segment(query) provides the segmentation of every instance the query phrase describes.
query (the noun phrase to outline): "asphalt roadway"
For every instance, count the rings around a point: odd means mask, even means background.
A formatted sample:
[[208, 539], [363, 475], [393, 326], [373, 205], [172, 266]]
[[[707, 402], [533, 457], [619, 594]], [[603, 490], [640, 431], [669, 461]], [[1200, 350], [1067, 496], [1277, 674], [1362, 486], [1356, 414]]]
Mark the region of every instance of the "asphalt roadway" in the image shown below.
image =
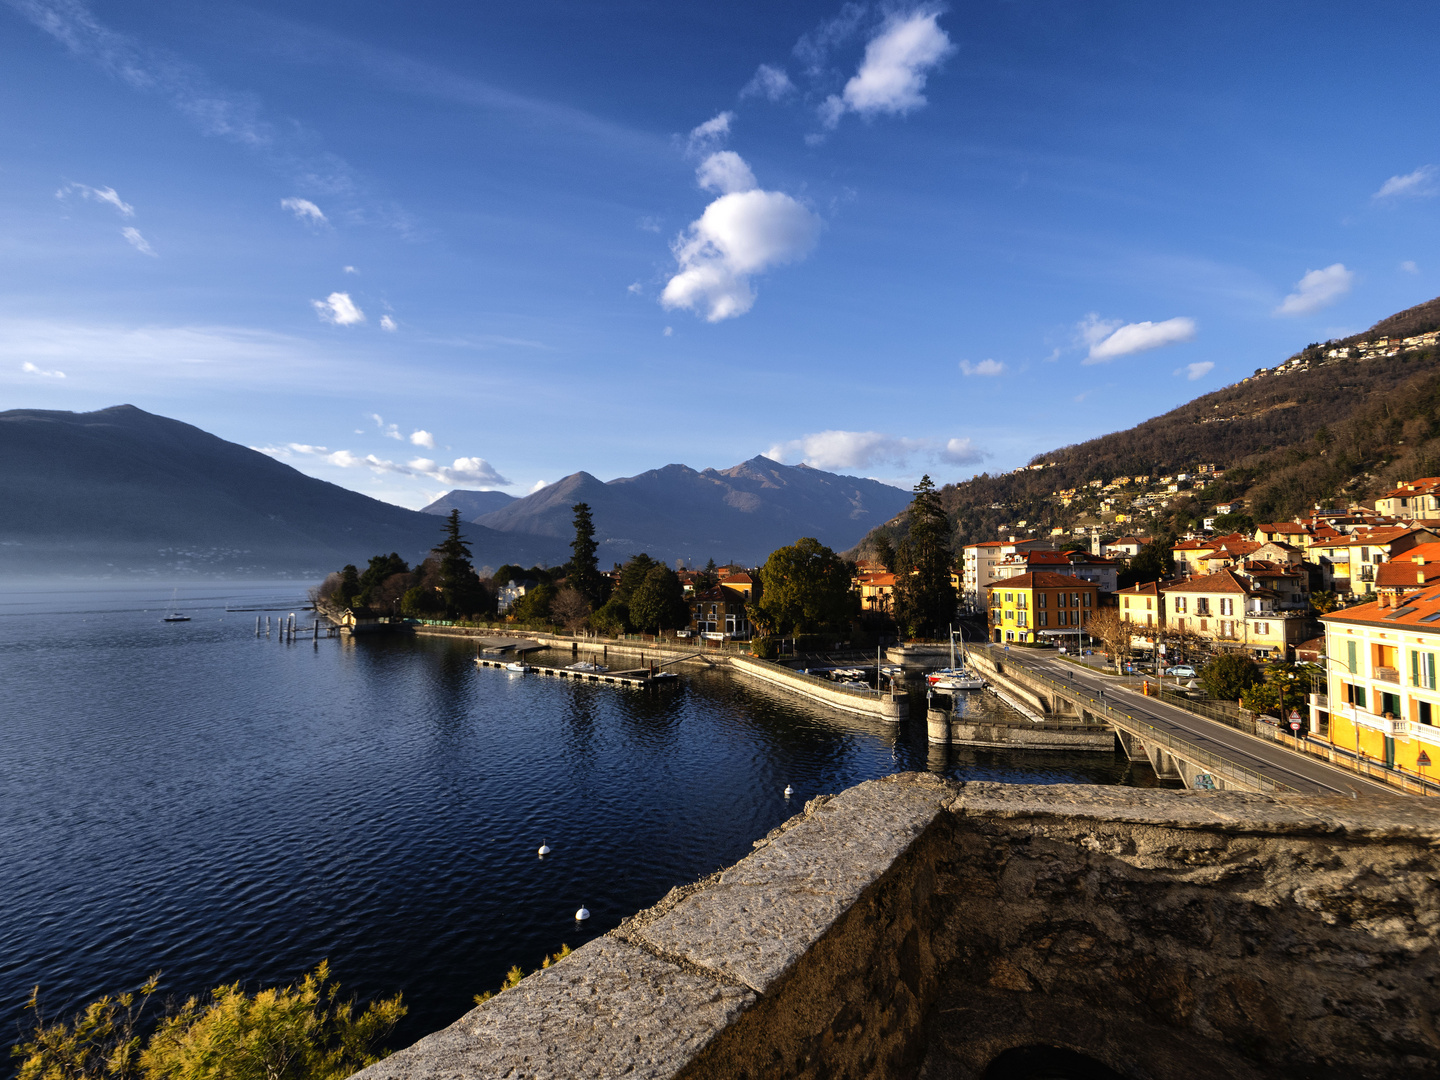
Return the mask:
[[1395, 789], [1333, 766], [1327, 762], [1288, 749], [1132, 690], [1117, 677], [1098, 674], [1047, 654], [1015, 649], [1007, 653], [991, 649], [1008, 664], [1030, 669], [1058, 683], [1086, 690], [1098, 699], [1103, 688], [1106, 700], [1113, 706], [1203, 750], [1286, 785], [1302, 793], [1352, 795], [1399, 794]]

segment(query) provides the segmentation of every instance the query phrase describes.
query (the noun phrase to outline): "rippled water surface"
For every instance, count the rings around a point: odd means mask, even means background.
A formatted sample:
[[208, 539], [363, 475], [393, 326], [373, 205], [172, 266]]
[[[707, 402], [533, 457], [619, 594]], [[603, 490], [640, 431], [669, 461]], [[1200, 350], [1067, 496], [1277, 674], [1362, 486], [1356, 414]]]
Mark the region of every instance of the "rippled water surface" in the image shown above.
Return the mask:
[[[718, 673], [687, 673], [679, 686], [646, 691], [569, 683], [475, 668], [472, 645], [432, 638], [282, 643], [254, 635], [255, 614], [226, 607], [278, 607], [301, 614], [298, 586], [182, 589], [188, 623], [164, 624], [169, 587], [0, 591], [0, 860], [5, 884], [0, 912], [0, 1037], [11, 1042], [29, 988], [39, 982], [52, 1012], [133, 985], [160, 968], [165, 991], [184, 996], [226, 981], [285, 982], [326, 957], [345, 986], [364, 997], [403, 990], [412, 1013], [392, 1041], [397, 1046], [454, 1019], [517, 962], [529, 970], [563, 942], [576, 947], [682, 884], [735, 860], [812, 796], [898, 771], [930, 768], [955, 777], [1030, 782], [1135, 783], [1122, 757], [930, 750], [921, 721], [895, 728], [784, 697]], [[572, 918], [583, 903], [594, 915], [582, 928]], [[1000, 708], [975, 694], [972, 709]]]

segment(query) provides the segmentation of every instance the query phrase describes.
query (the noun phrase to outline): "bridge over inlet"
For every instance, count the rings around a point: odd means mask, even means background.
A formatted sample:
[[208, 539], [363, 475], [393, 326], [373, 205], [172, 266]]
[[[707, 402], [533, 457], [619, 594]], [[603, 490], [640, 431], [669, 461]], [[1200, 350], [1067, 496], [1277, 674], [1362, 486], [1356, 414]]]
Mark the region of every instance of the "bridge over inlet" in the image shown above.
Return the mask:
[[993, 683], [1049, 716], [1073, 718], [1082, 722], [1109, 724], [1131, 760], [1148, 762], [1159, 778], [1182, 781], [1187, 788], [1236, 790], [1249, 792], [1360, 795], [1394, 790], [1321, 761], [1143, 694], [1115, 679], [1058, 659], [1053, 653], [968, 646], [969, 659]]

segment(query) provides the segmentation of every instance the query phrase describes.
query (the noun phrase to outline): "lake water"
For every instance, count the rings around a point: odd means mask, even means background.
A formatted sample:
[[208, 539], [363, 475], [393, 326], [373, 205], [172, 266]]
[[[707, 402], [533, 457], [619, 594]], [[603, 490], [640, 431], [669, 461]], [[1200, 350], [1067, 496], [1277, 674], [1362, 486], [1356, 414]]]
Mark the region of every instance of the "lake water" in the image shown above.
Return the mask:
[[[252, 986], [291, 980], [326, 957], [342, 984], [364, 998], [403, 990], [412, 1012], [390, 1044], [400, 1046], [460, 1016], [476, 992], [497, 988], [512, 963], [531, 970], [564, 942], [575, 948], [680, 885], [735, 861], [812, 796], [899, 771], [932, 768], [958, 778], [1035, 782], [1145, 783], [1121, 757], [951, 750], [938, 756], [926, 745], [923, 719], [896, 728], [785, 697], [720, 673], [687, 673], [679, 686], [644, 690], [577, 684], [475, 667], [472, 644], [433, 638], [279, 642], [254, 635], [255, 614], [225, 608], [270, 607], [302, 616], [300, 586], [183, 589], [180, 602], [193, 621], [166, 625], [171, 589], [153, 586], [0, 591], [0, 868], [0, 1030], [8, 1046], [30, 987], [39, 982], [51, 1014], [163, 971], [162, 991], [183, 997], [235, 979]], [[970, 695], [974, 709], [1002, 709], [986, 696]], [[572, 916], [583, 903], [594, 916], [581, 927]]]

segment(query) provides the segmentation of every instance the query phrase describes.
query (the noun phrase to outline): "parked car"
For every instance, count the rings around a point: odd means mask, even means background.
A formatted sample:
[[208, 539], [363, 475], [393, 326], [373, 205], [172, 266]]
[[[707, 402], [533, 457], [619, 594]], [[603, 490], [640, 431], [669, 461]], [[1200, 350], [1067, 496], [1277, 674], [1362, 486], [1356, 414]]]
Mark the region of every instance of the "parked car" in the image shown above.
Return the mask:
[[1184, 678], [1193, 679], [1197, 677], [1197, 673], [1193, 667], [1189, 665], [1178, 665], [1165, 669], [1165, 675], [1180, 678]]

